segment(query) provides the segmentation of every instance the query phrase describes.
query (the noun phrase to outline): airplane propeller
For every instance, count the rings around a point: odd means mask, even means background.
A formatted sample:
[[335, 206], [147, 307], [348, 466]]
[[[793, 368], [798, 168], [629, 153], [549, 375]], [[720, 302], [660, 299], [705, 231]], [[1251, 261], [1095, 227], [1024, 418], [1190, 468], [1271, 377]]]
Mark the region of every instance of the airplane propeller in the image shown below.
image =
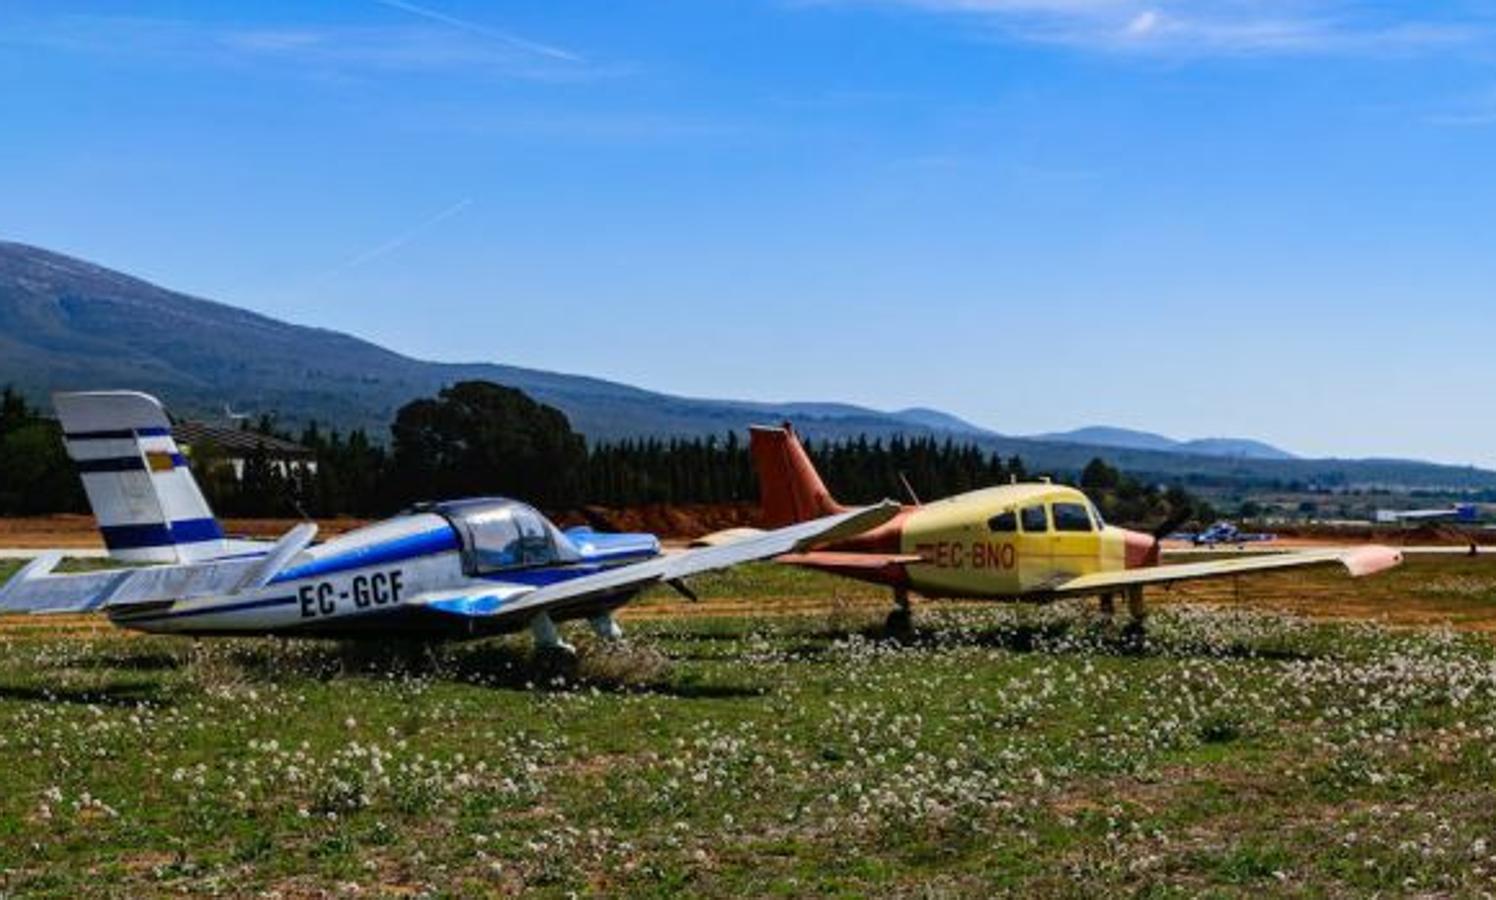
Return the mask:
[[1187, 522], [1193, 517], [1193, 510], [1184, 509], [1174, 512], [1164, 522], [1157, 526], [1150, 532], [1151, 544], [1147, 549], [1143, 559], [1143, 564], [1147, 566], [1156, 566], [1160, 564], [1162, 552], [1162, 542], [1165, 538]]

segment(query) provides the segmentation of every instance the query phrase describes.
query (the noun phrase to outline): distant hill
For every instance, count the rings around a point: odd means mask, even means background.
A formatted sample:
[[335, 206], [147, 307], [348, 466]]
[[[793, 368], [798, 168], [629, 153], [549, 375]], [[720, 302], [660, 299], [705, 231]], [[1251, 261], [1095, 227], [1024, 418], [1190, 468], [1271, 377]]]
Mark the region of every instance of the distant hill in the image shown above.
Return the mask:
[[1288, 460], [1298, 458], [1293, 454], [1257, 440], [1237, 438], [1210, 438], [1181, 441], [1151, 432], [1104, 426], [1093, 426], [1066, 432], [1036, 436], [1036, 440], [1094, 446], [1258, 460]]
[[156, 393], [182, 416], [215, 417], [228, 405], [245, 413], [276, 412], [287, 427], [297, 428], [312, 420], [340, 428], [363, 427], [381, 439], [399, 406], [461, 379], [484, 379], [516, 387], [564, 411], [577, 429], [593, 440], [721, 434], [787, 418], [811, 439], [926, 435], [976, 442], [988, 450], [1021, 456], [1034, 470], [1073, 474], [1098, 454], [1141, 477], [1206, 485], [1276, 484], [1367, 485], [1427, 488], [1496, 488], [1496, 472], [1402, 461], [1300, 460], [1256, 442], [1168, 442], [1167, 446], [1118, 444], [1115, 428], [1099, 435], [1085, 431], [1035, 439], [1004, 436], [936, 410], [918, 408], [886, 412], [843, 403], [727, 401], [674, 396], [589, 377], [487, 363], [447, 364], [417, 360], [340, 332], [291, 324], [226, 305], [184, 295], [78, 259], [21, 244], [0, 242], [0, 384], [13, 384], [40, 402], [57, 389], [133, 388]]

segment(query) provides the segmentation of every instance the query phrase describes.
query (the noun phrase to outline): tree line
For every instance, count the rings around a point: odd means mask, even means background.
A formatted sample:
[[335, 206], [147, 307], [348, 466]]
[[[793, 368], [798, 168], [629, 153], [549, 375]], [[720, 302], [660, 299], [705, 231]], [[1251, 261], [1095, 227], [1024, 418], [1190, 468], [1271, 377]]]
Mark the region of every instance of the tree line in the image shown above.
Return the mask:
[[[209, 444], [191, 447], [193, 469], [211, 505], [220, 515], [242, 517], [381, 517], [421, 500], [493, 494], [516, 497], [553, 512], [588, 505], [618, 508], [655, 504], [755, 503], [759, 494], [747, 443], [736, 432], [695, 438], [641, 439], [588, 444], [561, 412], [509, 387], [477, 381], [458, 383], [398, 409], [387, 444], [359, 429], [345, 433], [311, 424], [296, 436], [280, 430], [271, 415], [243, 425], [252, 432], [297, 442], [311, 451], [314, 466], [285, 465], [260, 443], [243, 458], [242, 473], [235, 473], [222, 449]], [[895, 436], [887, 441], [866, 438], [812, 443], [806, 449], [832, 492], [844, 502], [861, 503], [909, 493], [926, 500], [1031, 477], [1023, 461], [949, 439]], [[76, 474], [66, 458], [56, 425], [7, 389], [0, 413], [0, 515], [86, 510]], [[1158, 521], [1186, 508], [1203, 520], [1213, 512], [1183, 488], [1164, 489], [1135, 480], [1097, 458], [1081, 473], [1078, 481], [1112, 522], [1137, 524]]]

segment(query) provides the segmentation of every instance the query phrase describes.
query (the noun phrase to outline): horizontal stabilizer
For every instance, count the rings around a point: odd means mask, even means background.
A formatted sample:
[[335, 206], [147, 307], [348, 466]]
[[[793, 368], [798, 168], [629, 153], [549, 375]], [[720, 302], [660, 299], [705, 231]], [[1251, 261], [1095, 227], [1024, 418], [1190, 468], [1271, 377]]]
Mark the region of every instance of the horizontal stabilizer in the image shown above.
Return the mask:
[[776, 561], [787, 564], [818, 568], [845, 570], [863, 569], [870, 570], [881, 570], [892, 567], [916, 564], [926, 561], [922, 556], [910, 554], [881, 554], [846, 552], [810, 551], [811, 552], [788, 554], [778, 557]]
[[713, 532], [694, 539], [689, 544], [689, 548], [713, 547], [742, 540], [764, 534], [762, 529], [747, 527], [735, 527]]
[[294, 527], [278, 540], [269, 550], [266, 556], [258, 561], [245, 575], [241, 583], [236, 586], [235, 590], [248, 590], [266, 586], [299, 555], [310, 546], [318, 531], [317, 523], [305, 522]]
[[256, 558], [209, 563], [175, 565], [66, 574], [50, 574], [57, 560], [48, 557], [35, 560], [0, 588], [0, 613], [77, 613], [217, 595], [233, 591], [261, 560]]

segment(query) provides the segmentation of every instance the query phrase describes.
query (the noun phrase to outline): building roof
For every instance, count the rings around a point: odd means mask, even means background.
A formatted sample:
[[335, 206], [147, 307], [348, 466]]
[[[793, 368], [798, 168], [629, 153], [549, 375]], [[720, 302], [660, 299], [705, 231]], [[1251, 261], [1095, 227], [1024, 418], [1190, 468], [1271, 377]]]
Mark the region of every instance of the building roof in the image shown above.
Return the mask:
[[264, 435], [253, 431], [194, 421], [180, 421], [173, 424], [173, 434], [178, 443], [188, 447], [210, 443], [231, 456], [246, 455], [261, 446], [270, 456], [283, 458], [310, 459], [314, 457], [314, 452], [305, 446], [273, 436]]

